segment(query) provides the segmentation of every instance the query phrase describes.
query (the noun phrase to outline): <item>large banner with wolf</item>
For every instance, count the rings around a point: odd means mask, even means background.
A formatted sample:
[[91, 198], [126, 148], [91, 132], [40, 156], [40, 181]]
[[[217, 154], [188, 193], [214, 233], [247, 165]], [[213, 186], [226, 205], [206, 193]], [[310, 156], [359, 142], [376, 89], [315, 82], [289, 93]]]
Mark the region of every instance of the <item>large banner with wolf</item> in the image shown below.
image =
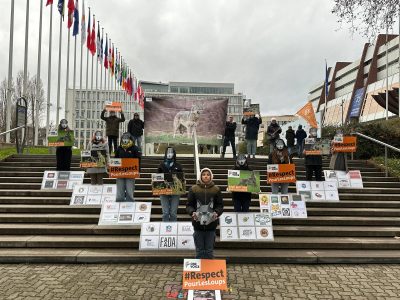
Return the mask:
[[228, 98], [224, 97], [218, 98], [211, 100], [198, 100], [185, 96], [173, 96], [175, 97], [152, 98], [152, 101], [146, 103], [144, 117], [146, 121], [145, 135], [146, 143], [193, 143], [193, 134], [196, 129], [198, 144], [217, 145], [221, 145], [224, 132], [227, 112]]

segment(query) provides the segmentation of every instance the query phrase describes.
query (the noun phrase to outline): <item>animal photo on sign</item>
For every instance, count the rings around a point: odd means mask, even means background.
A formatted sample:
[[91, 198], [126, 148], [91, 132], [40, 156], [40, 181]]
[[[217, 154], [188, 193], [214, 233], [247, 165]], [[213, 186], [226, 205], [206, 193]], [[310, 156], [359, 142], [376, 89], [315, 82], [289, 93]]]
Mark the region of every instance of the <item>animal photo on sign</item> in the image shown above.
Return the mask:
[[153, 178], [152, 185], [152, 189], [153, 195], [182, 195], [186, 193], [186, 183], [184, 173], [174, 173], [176, 174], [169, 173], [165, 173], [164, 176], [157, 176], [153, 173], [152, 180]]

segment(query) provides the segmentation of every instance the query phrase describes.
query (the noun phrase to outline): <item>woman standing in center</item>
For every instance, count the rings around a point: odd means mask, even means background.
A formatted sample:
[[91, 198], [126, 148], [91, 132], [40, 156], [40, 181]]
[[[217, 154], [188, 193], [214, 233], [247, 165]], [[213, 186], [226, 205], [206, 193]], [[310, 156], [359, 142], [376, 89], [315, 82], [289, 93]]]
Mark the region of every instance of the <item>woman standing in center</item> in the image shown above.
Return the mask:
[[[234, 207], [234, 211], [237, 212], [249, 212], [250, 202], [251, 204], [252, 193], [246, 192], [232, 192], [232, 199]], [[243, 154], [239, 154], [237, 158], [235, 163], [234, 170], [243, 170], [252, 171], [252, 169], [248, 166], [248, 162], [246, 156]]]
[[[192, 224], [195, 231], [193, 235], [196, 249], [196, 259], [211, 259], [215, 256], [213, 255], [216, 232], [216, 228], [218, 224], [218, 218], [223, 212], [223, 201], [221, 192], [219, 187], [214, 184], [213, 180], [213, 175], [210, 169], [204, 167], [200, 172], [200, 180], [198, 180], [197, 184], [190, 188], [188, 196], [188, 201], [186, 207], [187, 212], [192, 218]], [[204, 205], [210, 207], [211, 221], [208, 225], [201, 225], [196, 213], [199, 208]]]
[[106, 163], [104, 167], [99, 167], [89, 168], [88, 167], [87, 172], [90, 176], [92, 185], [102, 185], [104, 176], [105, 175], [107, 171], [107, 167], [109, 160], [109, 151], [108, 146], [103, 137], [103, 135], [101, 131], [96, 131], [92, 139], [89, 143], [87, 149], [87, 150], [94, 151], [105, 151], [106, 157]]

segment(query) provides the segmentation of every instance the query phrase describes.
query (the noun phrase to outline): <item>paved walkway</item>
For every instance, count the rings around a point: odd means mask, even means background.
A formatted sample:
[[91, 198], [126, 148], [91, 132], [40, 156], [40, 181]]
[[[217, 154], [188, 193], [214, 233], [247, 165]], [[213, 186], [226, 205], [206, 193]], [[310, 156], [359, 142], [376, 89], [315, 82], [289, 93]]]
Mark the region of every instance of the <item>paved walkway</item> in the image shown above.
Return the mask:
[[[146, 265], [0, 265], [0, 299], [156, 299], [166, 299], [167, 291], [175, 288], [180, 285], [182, 266], [178, 265]], [[229, 283], [231, 291], [223, 292], [223, 299], [346, 299], [400, 299], [400, 265], [250, 265], [229, 265], [228, 270]]]

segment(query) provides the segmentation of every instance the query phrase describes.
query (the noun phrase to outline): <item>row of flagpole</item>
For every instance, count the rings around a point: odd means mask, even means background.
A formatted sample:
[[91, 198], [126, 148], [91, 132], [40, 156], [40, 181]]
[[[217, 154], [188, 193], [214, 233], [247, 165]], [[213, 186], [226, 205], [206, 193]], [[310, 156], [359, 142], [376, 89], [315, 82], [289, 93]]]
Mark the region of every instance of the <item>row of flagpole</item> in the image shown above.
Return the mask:
[[[144, 93], [137, 79], [118, 51], [106, 34], [104, 53], [103, 48], [104, 27], [100, 37], [100, 22], [97, 22], [97, 40], [96, 36], [96, 27], [95, 17], [93, 13], [93, 24], [91, 24], [91, 14], [89, 6], [88, 25], [86, 29], [85, 1], [82, 2], [82, 18], [79, 17], [79, 5], [78, 0], [58, 0], [57, 8], [60, 13], [58, 67], [57, 80], [56, 127], [59, 122], [61, 106], [60, 102], [61, 84], [62, 46], [62, 26], [64, 19], [64, 9], [68, 8], [68, 18], [67, 57], [65, 91], [65, 103], [71, 100], [68, 96], [70, 68], [70, 40], [71, 28], [73, 24], [74, 49], [73, 47], [72, 99], [75, 106], [76, 73], [77, 63], [77, 36], [79, 32], [79, 23], [81, 27], [81, 43], [79, 89], [83, 89], [83, 70], [84, 66], [83, 53], [84, 44], [87, 44], [86, 63], [86, 92], [84, 107], [84, 118], [82, 118], [82, 105], [79, 106], [79, 115], [75, 119], [82, 120], [87, 124], [88, 100], [92, 100], [96, 108], [89, 111], [92, 116], [93, 111], [98, 112], [99, 99], [94, 97], [98, 91], [98, 71], [100, 63], [100, 90], [116, 91], [125, 90], [131, 101], [136, 100], [143, 109], [144, 103]], [[10, 36], [9, 51], [9, 61], [6, 115], [6, 130], [11, 129], [11, 110], [12, 80], [13, 45], [14, 21], [14, 0], [11, 0]], [[50, 6], [49, 40], [48, 61], [46, 115], [46, 133], [50, 128], [51, 89], [52, 77], [52, 44], [53, 0], [47, 0], [45, 6]], [[27, 95], [27, 75], [29, 28], [29, 0], [27, 0], [26, 13], [26, 22], [23, 91], [22, 97]], [[43, 13], [43, 0], [40, 0], [39, 34], [37, 72], [36, 81], [40, 82], [41, 68], [42, 19]], [[35, 120], [35, 135], [34, 144], [37, 145], [39, 124], [38, 113], [38, 101], [40, 90], [39, 83], [36, 87]], [[90, 94], [89, 91], [89, 51], [92, 55]], [[95, 86], [93, 86], [94, 56], [97, 52]], [[6, 134], [6, 142], [10, 142], [10, 134]], [[94, 125], [90, 123], [89, 130], [91, 131]], [[86, 144], [86, 131], [83, 138]], [[104, 69], [104, 87], [103, 84], [103, 67]], [[80, 140], [81, 133], [77, 136]], [[128, 109], [132, 106], [133, 105], [128, 105]], [[71, 114], [76, 113], [72, 110]]]

